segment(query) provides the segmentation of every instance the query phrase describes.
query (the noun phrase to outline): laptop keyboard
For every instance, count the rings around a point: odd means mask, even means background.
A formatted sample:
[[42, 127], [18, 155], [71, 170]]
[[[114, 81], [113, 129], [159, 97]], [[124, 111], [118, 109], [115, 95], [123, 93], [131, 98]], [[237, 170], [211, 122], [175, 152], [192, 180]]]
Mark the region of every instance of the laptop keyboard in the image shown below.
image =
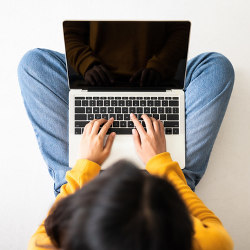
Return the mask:
[[179, 134], [179, 97], [75, 97], [75, 134], [79, 134], [83, 133], [84, 128], [91, 120], [104, 118], [107, 119], [113, 117], [114, 121], [108, 133], [115, 132], [118, 134], [132, 134], [132, 129], [134, 128], [134, 124], [130, 119], [130, 114], [134, 113], [142, 124], [145, 129], [146, 127], [145, 123], [141, 117], [142, 114], [146, 114], [150, 117], [154, 117], [155, 119], [159, 119], [163, 122], [166, 134]]

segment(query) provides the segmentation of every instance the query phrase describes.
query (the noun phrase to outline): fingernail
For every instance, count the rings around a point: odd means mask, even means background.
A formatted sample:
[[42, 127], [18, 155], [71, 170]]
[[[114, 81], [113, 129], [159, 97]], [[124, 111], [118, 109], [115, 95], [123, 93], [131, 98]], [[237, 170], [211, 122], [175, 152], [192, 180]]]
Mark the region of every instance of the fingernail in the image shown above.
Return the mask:
[[129, 115], [132, 117], [134, 117], [134, 114], [132, 113]]
[[135, 133], [135, 129], [132, 129], [132, 133], [134, 134]]

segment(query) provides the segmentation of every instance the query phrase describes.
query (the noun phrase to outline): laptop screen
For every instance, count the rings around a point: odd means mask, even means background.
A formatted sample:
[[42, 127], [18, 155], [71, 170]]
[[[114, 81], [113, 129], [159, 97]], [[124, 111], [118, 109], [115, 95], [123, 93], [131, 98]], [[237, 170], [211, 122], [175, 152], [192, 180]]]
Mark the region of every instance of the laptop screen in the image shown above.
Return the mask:
[[170, 89], [183, 89], [184, 85], [190, 30], [190, 21], [64, 21], [63, 25], [69, 85], [70, 89], [86, 89], [92, 91], [102, 90], [103, 91], [119, 91], [123, 90], [132, 91], [156, 91]]

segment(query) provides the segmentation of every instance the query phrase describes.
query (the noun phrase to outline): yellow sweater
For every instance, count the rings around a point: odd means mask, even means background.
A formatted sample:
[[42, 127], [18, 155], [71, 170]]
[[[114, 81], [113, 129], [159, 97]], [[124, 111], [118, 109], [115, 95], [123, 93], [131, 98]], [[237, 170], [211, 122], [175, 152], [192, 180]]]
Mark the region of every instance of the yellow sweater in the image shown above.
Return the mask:
[[[213, 212], [209, 210], [192, 190], [188, 186], [182, 171], [177, 162], [172, 161], [170, 154], [166, 152], [157, 155], [150, 159], [146, 166], [147, 171], [152, 174], [170, 180], [177, 190], [185, 202], [189, 210], [193, 220], [195, 233], [193, 239], [193, 249], [210, 250], [229, 250], [233, 249], [233, 243], [231, 238], [220, 221]], [[67, 183], [61, 187], [60, 193], [57, 197], [55, 202], [68, 195], [73, 193], [99, 174], [101, 167], [96, 163], [83, 159], [77, 161], [77, 162], [73, 169], [67, 172], [66, 177]], [[44, 224], [42, 223], [30, 240], [28, 250], [41, 250], [45, 248], [36, 247], [36, 243], [40, 245], [52, 245], [49, 238], [46, 233]]]

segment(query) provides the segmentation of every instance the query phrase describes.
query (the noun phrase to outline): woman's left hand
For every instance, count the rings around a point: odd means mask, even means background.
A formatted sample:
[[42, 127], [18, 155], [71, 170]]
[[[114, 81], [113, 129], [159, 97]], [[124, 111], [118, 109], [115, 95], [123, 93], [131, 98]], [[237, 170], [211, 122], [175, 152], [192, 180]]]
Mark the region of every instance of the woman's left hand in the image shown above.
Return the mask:
[[[114, 119], [112, 118], [107, 121], [106, 119], [94, 120], [93, 120], [86, 125], [83, 132], [80, 145], [80, 159], [87, 159], [91, 161], [95, 162], [100, 165], [106, 160], [110, 153], [113, 142], [115, 137], [115, 133], [114, 132], [109, 135], [105, 144], [104, 146], [104, 142], [105, 138], [108, 130], [112, 124]], [[100, 129], [101, 124], [102, 125], [104, 126]]]

